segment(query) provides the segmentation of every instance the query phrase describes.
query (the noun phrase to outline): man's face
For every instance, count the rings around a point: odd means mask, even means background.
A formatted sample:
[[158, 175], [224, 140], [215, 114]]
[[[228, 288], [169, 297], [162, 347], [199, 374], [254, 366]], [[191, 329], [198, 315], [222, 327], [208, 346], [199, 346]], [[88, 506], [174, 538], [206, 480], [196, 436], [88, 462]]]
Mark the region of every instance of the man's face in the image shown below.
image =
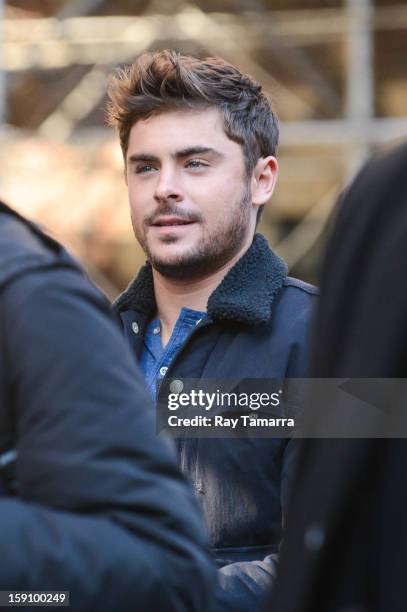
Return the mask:
[[251, 203], [250, 184], [246, 175], [242, 147], [228, 138], [224, 132], [221, 114], [217, 109], [168, 111], [137, 122], [131, 129], [126, 159], [127, 167], [127, 178], [133, 228], [137, 239], [146, 253], [154, 268], [165, 276], [192, 278], [207, 274], [220, 268], [250, 243], [254, 230], [257, 209]]

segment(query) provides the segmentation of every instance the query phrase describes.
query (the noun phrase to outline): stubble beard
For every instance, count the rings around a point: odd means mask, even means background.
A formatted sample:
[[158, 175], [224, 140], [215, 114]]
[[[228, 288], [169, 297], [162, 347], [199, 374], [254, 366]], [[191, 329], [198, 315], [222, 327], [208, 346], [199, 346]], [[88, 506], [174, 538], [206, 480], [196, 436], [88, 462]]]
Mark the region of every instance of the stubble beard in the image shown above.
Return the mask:
[[[164, 277], [177, 279], [194, 280], [210, 275], [220, 269], [238, 253], [245, 243], [249, 229], [251, 210], [251, 194], [250, 185], [247, 181], [241, 199], [233, 206], [221, 224], [210, 234], [204, 233], [198, 245], [191, 248], [178, 256], [167, 258], [158, 256], [151, 251], [146, 240], [136, 233], [136, 237], [143, 249], [152, 267]], [[165, 242], [169, 244], [177, 241], [177, 237], [169, 237]], [[204, 218], [199, 222], [204, 224]]]

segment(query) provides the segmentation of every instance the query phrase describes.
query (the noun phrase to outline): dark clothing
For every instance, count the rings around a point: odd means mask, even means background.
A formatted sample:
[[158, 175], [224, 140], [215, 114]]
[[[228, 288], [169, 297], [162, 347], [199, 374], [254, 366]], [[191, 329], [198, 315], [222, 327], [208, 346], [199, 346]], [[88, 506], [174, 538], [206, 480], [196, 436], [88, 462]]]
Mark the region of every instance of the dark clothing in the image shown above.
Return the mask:
[[[407, 584], [405, 578], [407, 563], [407, 479], [407, 440], [393, 439], [335, 440], [304, 440], [287, 515], [287, 527], [282, 550], [279, 578], [266, 609], [273, 612], [405, 612], [407, 603]], [[345, 194], [338, 209], [322, 272], [321, 299], [317, 321], [312, 373], [316, 377], [407, 378], [407, 286], [405, 269], [407, 258], [407, 144], [401, 147], [368, 163]], [[401, 398], [402, 404], [394, 414], [405, 412], [405, 398]]]
[[[407, 360], [407, 284], [406, 280], [407, 240], [407, 143], [386, 155], [375, 158], [369, 162], [344, 194], [337, 209], [336, 222], [328, 246], [322, 273], [321, 284], [324, 288], [324, 296], [318, 319], [317, 338], [313, 359], [314, 369], [320, 377], [405, 377]], [[341, 325], [332, 323], [337, 320]]]
[[[285, 439], [206, 439], [181, 439], [178, 444], [180, 465], [192, 483], [203, 508], [209, 530], [212, 550], [219, 567], [223, 592], [219, 609], [254, 611], [275, 570], [272, 554], [277, 553], [281, 535], [282, 515], [295, 444]], [[170, 378], [205, 378], [222, 379], [299, 377], [305, 374], [308, 330], [317, 290], [303, 282], [288, 278], [285, 264], [269, 248], [265, 239], [257, 234], [251, 247], [229, 272], [209, 298], [207, 316], [196, 326], [174, 358], [166, 374]], [[151, 269], [147, 264], [123, 295], [116, 302], [115, 309], [120, 314], [126, 335], [137, 356], [142, 349], [144, 329], [156, 310]]]
[[0, 529], [3, 554], [0, 566], [0, 590], [69, 590], [72, 611], [176, 611], [205, 610], [210, 600], [210, 581], [214, 576], [202, 533], [203, 528], [188, 486], [177, 470], [171, 445], [156, 438], [149, 397], [119, 331], [112, 321], [105, 299], [87, 280], [77, 265], [59, 245], [0, 203], [0, 466]]
[[289, 506], [285, 536], [280, 557], [279, 575], [266, 610], [273, 612], [405, 612], [407, 592], [405, 581], [405, 569], [407, 565], [407, 531], [405, 525], [407, 502], [407, 490], [405, 473], [407, 462], [407, 446], [405, 440], [358, 439], [328, 439], [315, 441], [307, 440], [299, 461], [300, 469], [294, 482], [293, 493]]

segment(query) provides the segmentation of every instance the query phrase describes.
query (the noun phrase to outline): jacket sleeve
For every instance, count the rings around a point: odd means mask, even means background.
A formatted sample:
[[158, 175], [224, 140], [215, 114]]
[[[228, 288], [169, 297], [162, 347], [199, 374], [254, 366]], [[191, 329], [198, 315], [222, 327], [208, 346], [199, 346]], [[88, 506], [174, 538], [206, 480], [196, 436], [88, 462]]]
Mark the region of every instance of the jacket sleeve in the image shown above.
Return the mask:
[[[254, 612], [261, 610], [265, 595], [269, 593], [276, 577], [278, 566], [278, 554], [271, 554], [260, 560], [245, 562], [237, 562], [224, 566], [218, 571], [219, 581], [214, 608], [214, 612]], [[281, 501], [283, 521], [283, 527], [290, 492], [290, 488], [300, 446], [300, 440], [291, 439], [287, 443], [283, 454], [281, 478]]]
[[97, 291], [76, 271], [51, 269], [25, 275], [11, 283], [1, 295], [0, 336], [17, 428], [16, 435], [16, 458], [17, 497], [0, 497], [0, 531], [3, 550], [8, 552], [0, 566], [0, 589], [13, 590], [61, 589], [69, 591], [73, 610], [126, 611], [205, 610], [209, 604], [213, 569], [206, 550], [206, 538], [194, 499], [177, 468], [172, 445], [155, 436], [152, 406], [126, 346], [110, 317], [108, 305]]
[[[247, 562], [239, 562], [225, 566], [219, 570], [219, 586], [216, 593], [215, 612], [254, 612], [261, 609], [265, 595], [269, 593], [275, 579], [278, 567], [278, 554], [272, 554], [262, 560]], [[307, 371], [309, 344], [309, 319], [312, 314], [311, 303], [308, 308], [300, 310], [300, 315], [295, 323], [295, 330], [294, 335], [298, 340], [293, 346], [287, 368], [286, 378], [295, 378], [305, 376]], [[290, 439], [285, 446], [282, 458], [281, 469], [281, 485], [280, 496], [283, 530], [289, 497], [301, 445], [301, 441], [297, 439]], [[296, 386], [290, 389], [289, 396], [290, 410], [299, 408], [298, 404], [300, 397], [296, 395]]]
[[216, 593], [216, 597], [213, 612], [255, 612], [260, 609], [265, 595], [269, 592], [276, 575], [278, 560], [278, 554], [268, 555], [264, 560], [244, 562], [237, 562], [225, 566], [218, 571], [219, 585]]

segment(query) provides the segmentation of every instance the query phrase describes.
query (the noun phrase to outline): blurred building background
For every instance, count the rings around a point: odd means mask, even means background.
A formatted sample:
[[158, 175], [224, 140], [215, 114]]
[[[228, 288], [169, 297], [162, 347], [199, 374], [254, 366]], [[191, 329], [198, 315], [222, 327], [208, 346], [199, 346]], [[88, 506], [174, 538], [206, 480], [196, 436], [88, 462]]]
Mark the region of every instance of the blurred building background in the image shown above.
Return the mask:
[[297, 276], [314, 282], [326, 230], [326, 223], [338, 192], [369, 153], [407, 138], [407, 2], [391, 0], [121, 0], [0, 0], [0, 197], [43, 224], [82, 259], [95, 281], [112, 297], [125, 286], [144, 259], [133, 238], [129, 220], [121, 154], [115, 134], [104, 126], [106, 76], [118, 65], [131, 62], [141, 51], [168, 48], [201, 55], [221, 55], [261, 82], [272, 95], [281, 122], [280, 175], [278, 188], [264, 214], [261, 229]]

